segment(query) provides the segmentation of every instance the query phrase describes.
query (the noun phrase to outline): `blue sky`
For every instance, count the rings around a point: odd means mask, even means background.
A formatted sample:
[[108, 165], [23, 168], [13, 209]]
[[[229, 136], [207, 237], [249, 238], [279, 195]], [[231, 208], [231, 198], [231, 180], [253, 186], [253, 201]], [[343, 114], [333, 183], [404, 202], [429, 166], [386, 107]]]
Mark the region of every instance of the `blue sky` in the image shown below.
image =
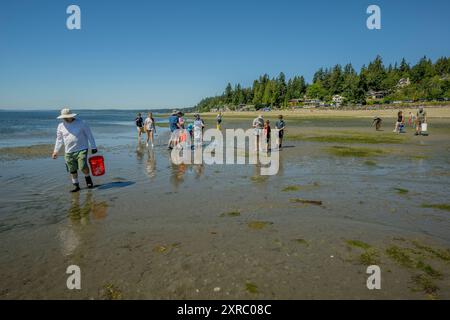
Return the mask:
[[[200, 0], [166, 1], [122, 0], [53, 0], [3, 0], [0, 7], [0, 108], [16, 108], [55, 109], [67, 104], [73, 108], [164, 108], [193, 106], [203, 97], [221, 93], [228, 82], [248, 85], [263, 72], [275, 77], [282, 70], [287, 76], [302, 75], [309, 81], [318, 68], [351, 62], [357, 69], [380, 53], [386, 64], [400, 60], [404, 57], [414, 64], [423, 54], [433, 59], [450, 55], [450, 23], [448, 19], [450, 0], [417, 1], [413, 0], [374, 1], [356, 0], [277, 1], [251, 0], [204, 1]], [[382, 30], [374, 31], [366, 29], [366, 9], [371, 4], [380, 5], [382, 12]], [[82, 30], [69, 31], [66, 27], [66, 9], [71, 3], [81, 7]]]

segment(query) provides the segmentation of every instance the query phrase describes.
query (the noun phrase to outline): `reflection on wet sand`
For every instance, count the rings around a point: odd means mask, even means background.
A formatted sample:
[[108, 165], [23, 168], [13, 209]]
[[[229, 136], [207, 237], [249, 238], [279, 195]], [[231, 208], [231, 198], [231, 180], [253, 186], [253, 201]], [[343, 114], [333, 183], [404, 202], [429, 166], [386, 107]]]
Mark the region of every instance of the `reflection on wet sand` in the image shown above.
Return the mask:
[[172, 185], [176, 188], [177, 188], [182, 184], [184, 180], [184, 176], [186, 172], [187, 166], [186, 164], [182, 163], [178, 165], [174, 164], [175, 163], [170, 162], [171, 173], [170, 178]]
[[59, 233], [62, 249], [64, 255], [72, 255], [82, 242], [83, 228], [91, 224], [91, 217], [95, 220], [99, 220], [103, 219], [107, 216], [108, 204], [104, 201], [95, 201], [93, 198], [93, 194], [89, 189], [83, 202], [81, 202], [81, 193], [72, 193], [71, 204], [68, 210], [68, 214], [69, 220], [67, 225], [61, 229]]
[[136, 158], [138, 162], [138, 163], [142, 163], [145, 153], [145, 151], [146, 147], [144, 143], [139, 142], [136, 148]]
[[156, 160], [155, 153], [153, 149], [148, 149], [147, 152], [147, 158], [146, 171], [149, 178], [154, 178], [156, 175]]

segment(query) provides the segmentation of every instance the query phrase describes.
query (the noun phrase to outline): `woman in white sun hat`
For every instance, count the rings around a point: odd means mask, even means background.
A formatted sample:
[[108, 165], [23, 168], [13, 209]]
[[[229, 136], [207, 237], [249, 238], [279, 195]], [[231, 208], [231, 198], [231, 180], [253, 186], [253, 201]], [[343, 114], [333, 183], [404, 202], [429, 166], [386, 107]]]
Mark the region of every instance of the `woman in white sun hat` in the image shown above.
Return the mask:
[[56, 118], [61, 119], [64, 121], [58, 125], [57, 132], [57, 136], [52, 158], [56, 159], [63, 144], [65, 148], [65, 160], [67, 169], [71, 176], [72, 183], [75, 188], [70, 192], [78, 192], [80, 189], [78, 178], [78, 169], [84, 173], [87, 186], [90, 188], [94, 187], [90, 173], [88, 162], [87, 163], [89, 144], [93, 155], [97, 152], [96, 142], [88, 125], [80, 119], [76, 118], [77, 114], [71, 113], [70, 109], [65, 108], [61, 110], [61, 115]]

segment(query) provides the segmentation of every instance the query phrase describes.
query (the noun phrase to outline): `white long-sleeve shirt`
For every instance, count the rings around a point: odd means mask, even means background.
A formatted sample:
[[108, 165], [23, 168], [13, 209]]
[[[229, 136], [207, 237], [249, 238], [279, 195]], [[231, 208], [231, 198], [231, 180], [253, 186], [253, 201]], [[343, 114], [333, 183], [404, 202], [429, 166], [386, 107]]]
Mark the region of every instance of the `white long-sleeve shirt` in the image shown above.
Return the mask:
[[90, 129], [88, 125], [81, 120], [76, 118], [71, 122], [63, 122], [58, 125], [57, 132], [57, 136], [55, 145], [54, 152], [58, 153], [64, 143], [66, 153], [70, 153], [88, 149], [90, 143], [91, 149], [96, 149], [96, 145], [95, 140]]

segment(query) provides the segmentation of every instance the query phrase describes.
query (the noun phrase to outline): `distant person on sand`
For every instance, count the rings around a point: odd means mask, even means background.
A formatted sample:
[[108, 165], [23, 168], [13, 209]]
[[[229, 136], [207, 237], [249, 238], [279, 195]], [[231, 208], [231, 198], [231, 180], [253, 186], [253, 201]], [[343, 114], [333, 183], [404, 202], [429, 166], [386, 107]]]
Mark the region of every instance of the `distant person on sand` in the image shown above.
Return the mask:
[[180, 127], [179, 126], [179, 118], [178, 113], [175, 109], [172, 114], [169, 118], [169, 128], [171, 132], [171, 134], [168, 145], [168, 148], [171, 149], [177, 144], [179, 131]]
[[216, 126], [217, 130], [221, 130], [222, 118], [222, 112], [219, 112], [219, 113], [216, 118]]
[[400, 133], [401, 131], [401, 129], [404, 125], [404, 119], [403, 112], [401, 111], [399, 111], [397, 117], [398, 115], [394, 130], [392, 131], [395, 133]]
[[254, 134], [256, 138], [255, 145], [255, 151], [257, 151], [259, 150], [259, 146], [261, 142], [260, 140], [264, 126], [264, 122], [263, 115], [259, 115], [258, 117], [253, 120], [253, 122]]
[[282, 115], [279, 115], [279, 119], [276, 123], [275, 126], [278, 132], [277, 139], [277, 144], [279, 149], [283, 148], [282, 147], [283, 140], [285, 127], [286, 127], [285, 122]]
[[408, 119], [408, 126], [411, 127], [413, 126], [413, 116], [412, 112], [409, 112]]
[[376, 130], [376, 131], [380, 131], [381, 129], [382, 121], [383, 121], [380, 117], [376, 116], [377, 117], [374, 117], [372, 124], [372, 128], [375, 124]]
[[427, 123], [427, 114], [423, 107], [421, 106], [418, 111], [417, 113], [416, 124], [416, 131], [415, 135], [418, 135], [422, 133], [422, 124]]
[[144, 131], [144, 121], [141, 115], [141, 113], [138, 113], [136, 119], [135, 118], [135, 123], [137, 128], [138, 134], [138, 141], [140, 142], [141, 135]]
[[66, 108], [61, 110], [61, 114], [58, 118], [64, 121], [58, 125], [57, 132], [57, 136], [52, 158], [56, 159], [61, 148], [64, 144], [65, 150], [65, 159], [67, 171], [70, 173], [72, 182], [75, 188], [70, 192], [78, 192], [80, 189], [78, 178], [78, 170], [80, 170], [84, 173], [86, 183], [88, 188], [93, 188], [94, 186], [90, 173], [88, 162], [88, 150], [90, 145], [92, 154], [98, 153], [95, 140], [89, 127], [86, 123], [76, 117], [76, 114], [72, 113], [69, 109]]
[[146, 144], [147, 148], [149, 145], [149, 141], [151, 142], [151, 146], [153, 149], [154, 145], [154, 135], [156, 132], [155, 120], [154, 119], [151, 112], [148, 112], [147, 117], [144, 122], [145, 132], [146, 130], [147, 136]]

